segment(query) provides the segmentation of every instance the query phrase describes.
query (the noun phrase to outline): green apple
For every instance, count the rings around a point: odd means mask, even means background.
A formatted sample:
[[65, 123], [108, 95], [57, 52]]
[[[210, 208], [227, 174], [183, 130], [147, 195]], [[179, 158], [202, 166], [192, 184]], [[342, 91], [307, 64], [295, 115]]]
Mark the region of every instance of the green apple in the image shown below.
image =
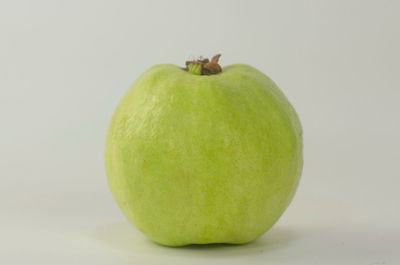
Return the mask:
[[272, 80], [256, 69], [248, 65], [238, 64], [221, 68], [218, 63], [219, 56], [215, 56], [212, 61], [202, 60], [187, 62], [187, 69], [167, 64], [153, 66], [140, 76], [130, 88], [116, 110], [109, 128], [106, 149], [106, 169], [109, 185], [113, 195], [125, 216], [132, 223], [150, 239], [160, 244], [170, 246], [217, 243], [241, 244], [255, 240], [272, 227], [290, 203], [298, 184], [302, 169], [302, 130], [297, 114], [285, 96]]

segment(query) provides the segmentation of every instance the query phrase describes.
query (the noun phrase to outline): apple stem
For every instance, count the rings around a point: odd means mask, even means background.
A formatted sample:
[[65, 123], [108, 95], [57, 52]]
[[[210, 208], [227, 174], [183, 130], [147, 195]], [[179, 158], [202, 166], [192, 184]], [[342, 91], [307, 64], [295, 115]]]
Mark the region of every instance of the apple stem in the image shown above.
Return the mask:
[[190, 73], [198, 75], [213, 75], [222, 72], [222, 68], [221, 67], [218, 63], [219, 59], [221, 56], [221, 54], [216, 54], [218, 55], [213, 56], [210, 62], [207, 58], [203, 59], [201, 58], [197, 60], [191, 61], [187, 61], [186, 64], [186, 68], [183, 69], [187, 71]]

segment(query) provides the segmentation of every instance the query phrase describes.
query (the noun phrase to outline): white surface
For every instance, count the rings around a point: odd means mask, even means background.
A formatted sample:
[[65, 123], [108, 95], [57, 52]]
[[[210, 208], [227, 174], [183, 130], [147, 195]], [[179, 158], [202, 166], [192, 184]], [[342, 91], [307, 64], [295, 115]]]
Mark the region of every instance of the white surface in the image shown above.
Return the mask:
[[[4, 1], [0, 1], [0, 162], [1, 174], [0, 197], [0, 264], [59, 264], [116, 264], [206, 264], [389, 265], [400, 264], [399, 162], [400, 108], [399, 52], [400, 42], [399, 1], [146, 1]], [[298, 111], [304, 126], [305, 138], [305, 167], [300, 187], [294, 201], [276, 226], [257, 242], [242, 246], [210, 246], [172, 249], [154, 245], [128, 225], [112, 200], [106, 184], [103, 166], [103, 154], [105, 133], [109, 119], [117, 103], [132, 81], [150, 65], [162, 63], [183, 64], [190, 56], [209, 55], [222, 52], [222, 64], [248, 63], [267, 73], [284, 91]]]

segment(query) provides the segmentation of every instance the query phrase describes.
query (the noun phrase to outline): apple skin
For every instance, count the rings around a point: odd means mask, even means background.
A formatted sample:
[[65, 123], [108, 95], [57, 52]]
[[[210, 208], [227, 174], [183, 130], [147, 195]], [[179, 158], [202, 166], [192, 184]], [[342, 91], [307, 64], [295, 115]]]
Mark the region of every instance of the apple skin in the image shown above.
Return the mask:
[[241, 64], [224, 67], [221, 73], [213, 75], [196, 75], [169, 64], [154, 66], [141, 75], [130, 88], [114, 113], [108, 133], [105, 160], [109, 186], [115, 199], [128, 220], [153, 241], [166, 246], [219, 243], [240, 244], [252, 241], [264, 234], [280, 217], [292, 199], [299, 182], [303, 164], [302, 151], [302, 129], [297, 114], [284, 95], [271, 79], [253, 67]]

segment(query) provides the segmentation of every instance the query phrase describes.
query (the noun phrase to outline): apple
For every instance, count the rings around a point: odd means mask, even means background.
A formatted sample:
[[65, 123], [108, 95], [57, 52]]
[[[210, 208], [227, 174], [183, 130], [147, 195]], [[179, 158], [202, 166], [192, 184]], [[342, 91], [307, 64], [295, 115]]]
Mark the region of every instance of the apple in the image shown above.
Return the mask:
[[270, 78], [249, 65], [237, 64], [221, 68], [218, 63], [219, 55], [210, 60], [189, 61], [184, 69], [174, 65], [166, 64], [153, 66], [140, 76], [129, 89], [114, 113], [108, 132], [105, 158], [108, 181], [113, 196], [128, 220], [153, 241], [166, 246], [182, 246], [190, 244], [204, 244], [217, 243], [240, 244], [255, 240], [271, 228], [288, 206], [298, 185], [303, 165], [302, 150], [302, 129], [297, 114], [283, 93]]

